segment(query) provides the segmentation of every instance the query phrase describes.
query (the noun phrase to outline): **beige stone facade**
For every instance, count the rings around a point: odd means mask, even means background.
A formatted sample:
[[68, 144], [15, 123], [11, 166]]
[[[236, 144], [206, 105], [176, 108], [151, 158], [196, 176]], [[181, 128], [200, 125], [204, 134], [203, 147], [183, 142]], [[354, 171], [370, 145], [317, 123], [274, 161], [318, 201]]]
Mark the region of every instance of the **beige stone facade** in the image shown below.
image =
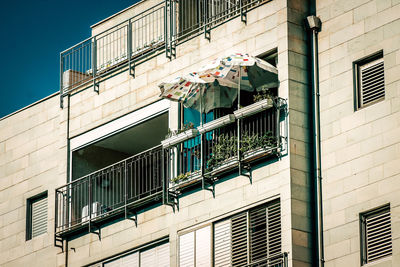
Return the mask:
[[[312, 6], [308, 1], [272, 0], [259, 5], [247, 13], [247, 24], [237, 17], [211, 30], [211, 40], [204, 39], [204, 33], [176, 46], [176, 58], [169, 59], [161, 53], [136, 66], [133, 78], [126, 69], [99, 81], [99, 93], [94, 92], [93, 87], [79, 88], [64, 97], [64, 108], [59, 107], [60, 95], [54, 95], [0, 120], [0, 266], [87, 266], [161, 239], [168, 239], [170, 266], [178, 266], [179, 240], [180, 233], [206, 225], [255, 206], [279, 198], [281, 207], [281, 228], [282, 252], [288, 252], [288, 266], [316, 266], [314, 243], [313, 187], [312, 113], [311, 100], [309, 35], [304, 24], [306, 17], [312, 13]], [[101, 226], [101, 239], [95, 234], [85, 232], [63, 241], [64, 251], [54, 246], [55, 224], [55, 189], [68, 183], [70, 156], [70, 140], [132, 113], [160, 100], [158, 84], [197, 69], [217, 57], [236, 52], [244, 52], [257, 56], [277, 50], [279, 84], [278, 95], [288, 101], [287, 113], [281, 125], [285, 139], [285, 148], [278, 158], [255, 165], [252, 171], [252, 184], [247, 177], [232, 174], [215, 184], [215, 198], [208, 190], [194, 190], [179, 197], [179, 210], [174, 210], [169, 206], [160, 204], [137, 210], [137, 227], [133, 220], [123, 219]], [[398, 194], [400, 190], [399, 168], [400, 150], [400, 51], [400, 4], [395, 1], [340, 1], [316, 0], [316, 13], [322, 21], [322, 29], [318, 36], [321, 113], [321, 124], [325, 266], [360, 266], [360, 213], [390, 202], [393, 245], [393, 255], [381, 260], [379, 266], [396, 266], [400, 261], [400, 211]], [[354, 111], [353, 62], [383, 49], [385, 77], [385, 100]], [[30, 197], [48, 191], [48, 216], [47, 233], [26, 241], [27, 204]], [[91, 27], [95, 35], [144, 11], [158, 2], [154, 1], [143, 1]], [[178, 129], [178, 105], [171, 102], [169, 110], [169, 128]]]
[[[381, 260], [379, 264], [370, 266], [398, 266], [400, 262], [399, 245], [399, 188], [400, 184], [399, 151], [400, 140], [399, 129], [399, 84], [400, 65], [399, 56], [399, 32], [400, 6], [398, 1], [317, 1], [317, 15], [321, 18], [323, 25], [319, 37], [321, 112], [323, 187], [325, 254], [326, 266], [360, 266], [360, 249], [359, 214], [390, 202], [393, 250], [393, 255]], [[353, 62], [375, 53], [383, 49], [385, 89], [385, 100], [357, 110], [354, 109]]]

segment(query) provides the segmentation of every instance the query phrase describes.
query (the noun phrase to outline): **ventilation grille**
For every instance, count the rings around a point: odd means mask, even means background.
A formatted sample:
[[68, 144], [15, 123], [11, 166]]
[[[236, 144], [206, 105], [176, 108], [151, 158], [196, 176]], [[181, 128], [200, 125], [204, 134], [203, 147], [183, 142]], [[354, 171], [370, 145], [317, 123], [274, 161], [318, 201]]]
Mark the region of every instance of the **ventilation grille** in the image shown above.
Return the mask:
[[359, 66], [360, 80], [359, 82], [360, 86], [360, 103], [359, 107], [362, 107], [380, 100], [384, 99], [385, 95], [384, 78], [384, 63], [383, 58], [379, 58], [374, 60], [373, 61]]
[[370, 215], [365, 215], [365, 230], [366, 252], [366, 263], [391, 255], [392, 255], [392, 243], [391, 232], [390, 211], [389, 206], [380, 212]]
[[32, 202], [32, 238], [45, 233], [47, 232], [47, 197], [45, 197]]

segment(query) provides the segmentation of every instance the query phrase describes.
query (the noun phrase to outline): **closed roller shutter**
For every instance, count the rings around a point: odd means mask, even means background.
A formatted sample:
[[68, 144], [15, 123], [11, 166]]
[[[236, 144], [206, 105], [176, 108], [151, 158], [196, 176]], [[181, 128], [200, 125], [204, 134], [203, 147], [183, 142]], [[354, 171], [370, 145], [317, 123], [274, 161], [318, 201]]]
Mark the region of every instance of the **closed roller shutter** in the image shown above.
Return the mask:
[[194, 266], [194, 232], [190, 232], [179, 237], [179, 266], [182, 267], [190, 267]]
[[229, 219], [216, 223], [214, 226], [214, 249], [215, 267], [231, 266], [231, 220]]

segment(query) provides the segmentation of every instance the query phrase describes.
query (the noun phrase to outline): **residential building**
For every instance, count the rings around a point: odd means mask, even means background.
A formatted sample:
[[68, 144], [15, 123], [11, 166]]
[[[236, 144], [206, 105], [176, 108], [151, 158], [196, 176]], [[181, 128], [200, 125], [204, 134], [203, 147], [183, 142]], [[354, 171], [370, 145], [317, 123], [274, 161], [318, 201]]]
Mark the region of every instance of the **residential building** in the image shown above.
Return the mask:
[[[341, 266], [396, 266], [400, 264], [399, 176], [400, 142], [400, 66], [399, 1], [365, 0], [357, 1], [233, 0], [169, 1], [144, 0], [92, 26], [92, 36], [60, 54], [60, 91], [0, 120], [0, 266]], [[214, 59], [235, 54], [241, 58], [245, 52], [264, 61], [277, 73], [278, 85], [266, 79], [262, 85], [252, 82], [231, 99], [231, 105], [210, 109], [206, 116], [184, 104], [161, 98], [159, 85], [200, 70]], [[251, 67], [242, 68], [250, 80], [255, 75]], [[226, 89], [219, 79], [212, 85], [222, 91]]]

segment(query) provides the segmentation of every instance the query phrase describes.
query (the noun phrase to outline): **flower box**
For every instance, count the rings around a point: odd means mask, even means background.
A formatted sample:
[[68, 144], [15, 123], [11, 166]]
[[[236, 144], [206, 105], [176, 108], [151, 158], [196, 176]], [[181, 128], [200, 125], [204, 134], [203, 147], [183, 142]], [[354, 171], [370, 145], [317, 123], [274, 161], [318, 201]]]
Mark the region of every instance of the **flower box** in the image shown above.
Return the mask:
[[222, 117], [214, 120], [210, 122], [198, 127], [197, 129], [198, 129], [200, 133], [204, 133], [221, 127], [225, 125], [227, 125], [233, 123], [236, 119], [234, 114], [229, 114], [227, 115]]
[[167, 148], [179, 143], [181, 143], [189, 139], [198, 135], [199, 131], [196, 129], [190, 129], [186, 131], [170, 137], [160, 142], [162, 143], [163, 148]]
[[235, 117], [238, 119], [250, 116], [259, 112], [263, 110], [269, 109], [269, 108], [273, 107], [273, 100], [268, 98], [263, 100], [262, 100], [247, 106], [239, 109], [235, 111], [234, 112]]

